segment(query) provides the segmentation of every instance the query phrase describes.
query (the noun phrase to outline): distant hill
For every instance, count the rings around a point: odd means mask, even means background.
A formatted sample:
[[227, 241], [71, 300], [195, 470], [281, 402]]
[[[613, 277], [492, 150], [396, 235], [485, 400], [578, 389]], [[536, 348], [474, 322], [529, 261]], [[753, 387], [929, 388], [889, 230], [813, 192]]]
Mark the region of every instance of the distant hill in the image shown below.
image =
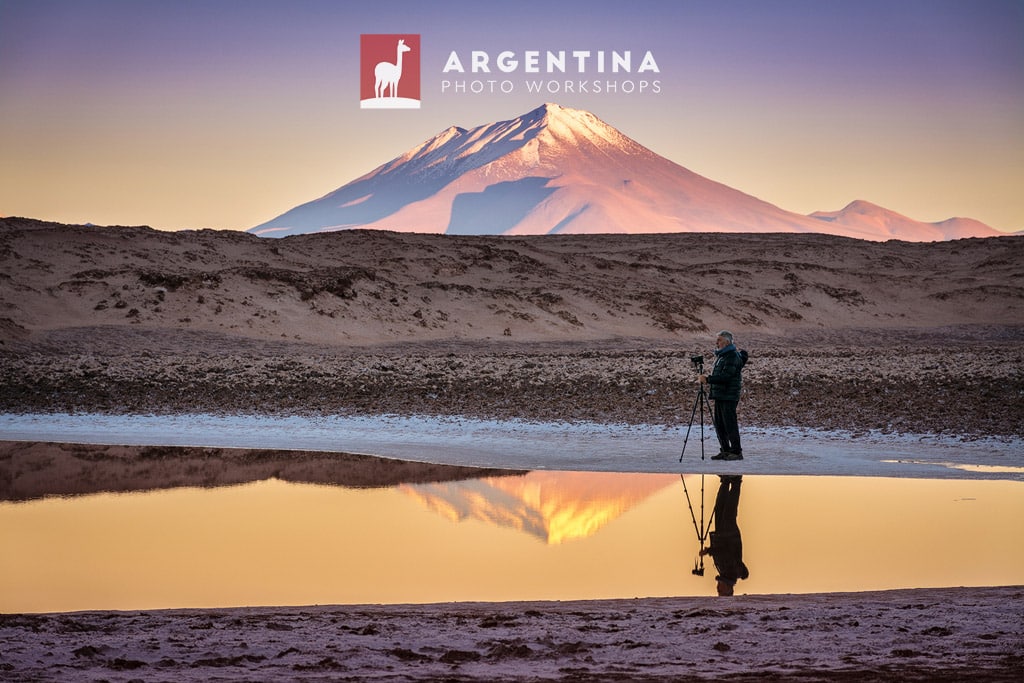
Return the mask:
[[810, 216], [833, 224], [850, 228], [858, 228], [867, 232], [876, 231], [879, 239], [901, 239], [911, 241], [936, 241], [972, 237], [987, 237], [998, 236], [1003, 234], [976, 220], [967, 218], [951, 218], [941, 222], [929, 223], [918, 221], [862, 200], [856, 200], [838, 212], [815, 212]]
[[655, 235], [460, 236], [357, 230], [303, 235], [271, 240], [233, 231], [160, 231], [144, 228], [71, 226], [14, 218], [0, 220], [0, 341], [11, 346], [65, 330], [88, 330], [85, 336], [131, 347], [130, 336], [148, 330], [169, 338], [185, 331], [260, 339], [349, 344], [453, 340], [577, 341], [633, 338], [678, 339], [723, 328], [784, 333], [799, 329], [870, 328], [1018, 324], [1024, 319], [1024, 239], [1017, 237], [927, 243], [866, 241], [821, 234], [666, 233]]

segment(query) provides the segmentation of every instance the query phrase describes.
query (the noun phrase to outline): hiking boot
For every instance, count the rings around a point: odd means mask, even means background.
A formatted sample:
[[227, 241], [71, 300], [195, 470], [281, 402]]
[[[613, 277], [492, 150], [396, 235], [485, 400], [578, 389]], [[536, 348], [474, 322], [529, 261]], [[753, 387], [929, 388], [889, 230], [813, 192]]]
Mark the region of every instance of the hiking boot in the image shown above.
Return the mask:
[[723, 450], [709, 459], [716, 460], [727, 460], [731, 454], [728, 452]]
[[743, 459], [742, 453], [726, 453], [722, 460], [731, 461], [736, 461]]

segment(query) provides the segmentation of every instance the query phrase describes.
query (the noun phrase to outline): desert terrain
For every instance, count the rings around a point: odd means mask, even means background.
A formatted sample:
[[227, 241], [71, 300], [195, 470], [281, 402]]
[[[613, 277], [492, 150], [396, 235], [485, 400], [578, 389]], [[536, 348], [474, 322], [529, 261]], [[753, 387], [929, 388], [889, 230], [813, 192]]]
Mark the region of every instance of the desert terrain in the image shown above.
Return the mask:
[[[692, 354], [711, 362], [714, 334], [729, 328], [752, 357], [744, 371], [741, 425], [1002, 439], [1017, 444], [1024, 429], [1024, 237], [1006, 237], [931, 243], [871, 242], [822, 235], [726, 234], [469, 237], [353, 231], [270, 239], [219, 231], [161, 232], [142, 227], [71, 226], [8, 217], [0, 220], [0, 413], [241, 413], [277, 415], [397, 414], [677, 425], [687, 418], [695, 390]], [[1024, 669], [1021, 588], [1000, 587], [795, 596], [750, 596], [569, 603], [328, 606], [22, 615], [0, 615], [0, 680], [709, 680], [1019, 680]], [[0, 478], [7, 500], [182, 485], [216, 485], [266, 476], [360, 486], [366, 461], [344, 454], [192, 449], [185, 463], [165, 450], [63, 447], [66, 457], [54, 460], [51, 447], [10, 443], [0, 453]], [[466, 476], [419, 466], [390, 474], [395, 480]]]
[[[821, 681], [1008, 682], [1021, 680], [1021, 588], [979, 588], [788, 596], [745, 596], [726, 601], [716, 598], [694, 598], [531, 603], [331, 606], [20, 615], [0, 615], [0, 680], [217, 681], [707, 681]], [[18, 662], [5, 670], [3, 662]]]
[[749, 353], [741, 418], [745, 424], [904, 432], [1021, 436], [1024, 421], [1024, 238], [1010, 237], [930, 243], [870, 242], [823, 235], [761, 234], [731, 235], [702, 234], [517, 237], [466, 237], [350, 231], [271, 239], [224, 231], [161, 232], [145, 228], [73, 226], [10, 218], [0, 222], [0, 409], [11, 411], [67, 410], [120, 412], [239, 411], [270, 413], [402, 413], [677, 424], [692, 402], [695, 353], [711, 363], [714, 333], [729, 328]]

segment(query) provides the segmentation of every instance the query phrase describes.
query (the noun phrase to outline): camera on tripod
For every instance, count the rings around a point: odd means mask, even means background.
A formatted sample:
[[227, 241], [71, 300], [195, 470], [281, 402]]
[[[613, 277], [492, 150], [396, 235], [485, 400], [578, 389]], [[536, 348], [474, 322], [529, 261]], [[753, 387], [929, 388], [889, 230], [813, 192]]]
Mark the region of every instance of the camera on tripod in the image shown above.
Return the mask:
[[703, 374], [703, 368], [704, 360], [703, 355], [691, 355], [690, 358], [691, 362], [694, 366], [694, 368], [699, 374]]

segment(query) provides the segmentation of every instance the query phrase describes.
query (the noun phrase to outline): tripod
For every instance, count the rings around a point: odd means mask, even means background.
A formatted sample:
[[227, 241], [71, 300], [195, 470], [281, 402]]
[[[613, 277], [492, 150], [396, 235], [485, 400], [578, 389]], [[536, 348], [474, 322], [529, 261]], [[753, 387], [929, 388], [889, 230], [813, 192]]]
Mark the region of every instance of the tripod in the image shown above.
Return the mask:
[[704, 474], [701, 475], [701, 519], [699, 525], [696, 519], [689, 493], [686, 484], [684, 475], [680, 474], [691, 517], [700, 546], [700, 551], [694, 567], [691, 573], [696, 576], [704, 576], [704, 551], [706, 542], [715, 513], [713, 508], [710, 516], [705, 525], [704, 518]]
[[[701, 459], [705, 460], [704, 440], [705, 442], [704, 429], [704, 422], [705, 410], [707, 411], [708, 421], [713, 423], [712, 414], [708, 396], [703, 383], [698, 385], [697, 395], [695, 398], [679, 461], [682, 462], [686, 447], [694, 422], [699, 409], [700, 417], [701, 445]], [[693, 356], [691, 359], [698, 374], [703, 374], [703, 358], [699, 356]]]

